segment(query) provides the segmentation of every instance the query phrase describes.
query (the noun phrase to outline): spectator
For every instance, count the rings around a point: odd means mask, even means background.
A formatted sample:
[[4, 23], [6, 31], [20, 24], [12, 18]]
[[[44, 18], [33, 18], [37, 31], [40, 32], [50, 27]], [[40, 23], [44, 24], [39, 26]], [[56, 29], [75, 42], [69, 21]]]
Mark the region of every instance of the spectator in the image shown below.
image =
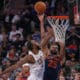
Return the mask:
[[64, 72], [62, 68], [59, 76], [59, 80], [65, 80], [64, 73]]
[[68, 40], [74, 40], [72, 39], [76, 38], [74, 39], [78, 41], [80, 37], [76, 32], [76, 28], [75, 27], [71, 27], [71, 28], [68, 34], [69, 34], [67, 37]]
[[23, 46], [22, 48], [22, 52], [20, 56], [21, 58], [26, 56], [28, 54], [28, 50], [26, 46]]
[[27, 80], [27, 79], [30, 74], [30, 68], [28, 62], [27, 64], [25, 64], [22, 66], [22, 70], [20, 74], [19, 72], [19, 74], [16, 78], [16, 80]]
[[24, 44], [24, 39], [22, 42], [21, 37], [21, 35], [19, 33], [15, 35], [16, 40], [13, 42], [12, 41], [12, 45], [14, 45], [16, 49], [16, 50], [20, 56], [21, 52], [22, 48], [21, 48]]
[[78, 58], [79, 55], [78, 50], [78, 46], [75, 40], [73, 40], [72, 43], [71, 43], [67, 46], [66, 47], [66, 52], [67, 50], [66, 56], [67, 54], [69, 58], [73, 58], [77, 60], [78, 60], [79, 56]]
[[[49, 6], [53, 9], [54, 9], [56, 0], [51, 0], [51, 5]], [[53, 10], [52, 9], [52, 11], [53, 11]]]
[[5, 28], [1, 28], [0, 33], [0, 44], [5, 38], [9, 37], [8, 36], [5, 31]]
[[11, 66], [11, 63], [7, 58], [6, 61], [5, 67], [7, 68]]
[[6, 54], [3, 50], [2, 46], [0, 44], [0, 65], [2, 65], [2, 61], [6, 55]]
[[24, 31], [23, 33], [24, 37], [30, 34], [31, 34], [31, 29], [32, 31], [31, 27], [31, 23], [30, 25], [32, 19], [31, 18], [32, 15], [30, 13], [30, 9], [28, 12], [28, 10], [22, 15], [21, 19], [17, 24], [18, 27], [22, 27], [24, 30]]
[[2, 47], [5, 53], [6, 51], [7, 53], [7, 49], [8, 51], [11, 44], [11, 41], [9, 41], [7, 36], [6, 35], [1, 43]]
[[4, 70], [11, 65], [11, 64], [8, 58], [4, 58], [2, 61], [2, 70]]
[[10, 61], [13, 65], [17, 60], [18, 62], [18, 53], [16, 53], [15, 48], [11, 48], [7, 54], [7, 56], [6, 56]]
[[13, 24], [17, 23], [20, 19], [20, 12], [19, 12], [13, 16], [12, 23]]
[[75, 75], [75, 79], [73, 80], [80, 80], [80, 73], [76, 73]]
[[70, 80], [71, 74], [71, 61], [69, 60], [67, 60], [65, 66], [64, 70], [64, 74], [66, 78], [66, 80]]
[[20, 37], [21, 41], [23, 38], [22, 32], [16, 29], [16, 25], [14, 23], [12, 26], [12, 30], [10, 32], [9, 36], [9, 40], [14, 41], [16, 40], [16, 35], [18, 32], [21, 36]]

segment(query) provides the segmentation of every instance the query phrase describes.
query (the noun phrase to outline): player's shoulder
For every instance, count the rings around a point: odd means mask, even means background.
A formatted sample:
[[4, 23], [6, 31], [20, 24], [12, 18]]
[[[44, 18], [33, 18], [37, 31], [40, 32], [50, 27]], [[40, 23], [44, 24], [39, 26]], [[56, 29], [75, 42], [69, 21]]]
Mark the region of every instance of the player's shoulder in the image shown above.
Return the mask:
[[39, 50], [39, 53], [43, 53], [43, 51], [41, 50]]
[[30, 55], [34, 54], [33, 53], [33, 52], [29, 50], [28, 53]]
[[43, 55], [43, 51], [41, 50], [39, 50], [39, 55]]
[[34, 53], [33, 52], [29, 50], [28, 52], [28, 56], [33, 57], [34, 57]]

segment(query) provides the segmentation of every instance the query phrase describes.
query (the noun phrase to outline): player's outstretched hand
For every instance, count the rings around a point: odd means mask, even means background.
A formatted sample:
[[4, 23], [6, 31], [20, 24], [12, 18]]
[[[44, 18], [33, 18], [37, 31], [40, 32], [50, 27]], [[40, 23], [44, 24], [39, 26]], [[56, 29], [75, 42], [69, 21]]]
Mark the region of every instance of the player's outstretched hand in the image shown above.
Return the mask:
[[38, 15], [38, 18], [40, 22], [43, 22], [44, 20], [44, 14], [40, 14], [42, 15]]

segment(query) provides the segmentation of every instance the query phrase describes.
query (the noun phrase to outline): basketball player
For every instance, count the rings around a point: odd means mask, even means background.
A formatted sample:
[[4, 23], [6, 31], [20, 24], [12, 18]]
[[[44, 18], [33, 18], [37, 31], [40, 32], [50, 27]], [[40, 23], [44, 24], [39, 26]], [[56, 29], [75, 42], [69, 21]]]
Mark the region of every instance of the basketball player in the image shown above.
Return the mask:
[[22, 64], [26, 63], [30, 63], [30, 75], [28, 79], [29, 80], [44, 80], [42, 79], [43, 77], [42, 73], [43, 75], [44, 66], [43, 53], [36, 44], [32, 41], [28, 42], [27, 44], [29, 52], [29, 55], [27, 55], [22, 59], [19, 61], [14, 65], [13, 65], [5, 70], [5, 71], [2, 72], [2, 74], [5, 74], [10, 72], [21, 66]]
[[[33, 40], [32, 40], [27, 43], [28, 51], [29, 49], [28, 54], [30, 55], [27, 55], [15, 64], [11, 66], [1, 73], [0, 74], [4, 74], [9, 73], [22, 65], [26, 63], [30, 63], [30, 77], [29, 75], [28, 80], [43, 80], [44, 66], [45, 66], [44, 61], [43, 47], [43, 45], [44, 47], [47, 41], [48, 39], [49, 41], [49, 38], [53, 35], [49, 32], [47, 37], [45, 38], [43, 38], [45, 39], [41, 41], [41, 45], [40, 45], [36, 42]], [[40, 26], [43, 27], [44, 26], [42, 22], [40, 22]], [[43, 19], [42, 17], [44, 16], [39, 16]]]
[[[47, 36], [44, 32], [44, 28], [43, 30], [44, 26], [44, 20], [43, 22], [44, 18], [44, 15], [42, 15], [38, 16], [38, 17], [40, 21], [41, 31], [41, 36], [42, 40], [41, 41], [41, 45], [40, 45], [36, 42], [32, 40], [29, 42], [28, 42], [27, 46], [29, 51], [29, 55], [27, 55], [22, 59], [19, 61], [14, 65], [13, 65], [1, 73], [1, 74], [5, 74], [10, 72], [21, 66], [22, 64], [26, 63], [30, 63], [31, 64], [30, 71], [30, 75], [28, 79], [29, 80], [43, 80], [44, 66], [44, 59], [48, 56], [46, 55], [45, 54], [47, 53], [48, 54], [49, 49], [46, 47], [47, 43], [51, 37], [52, 35], [53, 37], [53, 31], [50, 29], [47, 34]], [[43, 56], [43, 51], [44, 53], [44, 54]], [[44, 56], [45, 55], [45, 58]]]
[[62, 52], [60, 53], [61, 44], [60, 46], [59, 43], [52, 43], [51, 42], [50, 46], [49, 50], [50, 48], [50, 53], [45, 60], [45, 69], [44, 76], [44, 80], [57, 80], [58, 78], [61, 67], [62, 60], [63, 58], [61, 53], [64, 53]]
[[[43, 47], [42, 47], [45, 54], [47, 54], [45, 58], [45, 69], [44, 76], [44, 80], [57, 80], [58, 78], [58, 77], [62, 63], [64, 63], [65, 59], [64, 52], [64, 44], [60, 42], [51, 42], [49, 45], [49, 46], [49, 48], [45, 47], [45, 45], [48, 45], [47, 42], [48, 44], [49, 40], [48, 37], [47, 39], [48, 35], [49, 34], [45, 33], [44, 26], [43, 27], [44, 23], [44, 20], [43, 22], [44, 16], [45, 15], [41, 15], [40, 17], [39, 15], [39, 19], [41, 24], [41, 34], [42, 38], [46, 38], [41, 40], [45, 40]], [[50, 30], [52, 29], [48, 28], [48, 33], [49, 31], [53, 33], [51, 33], [54, 37], [53, 31]]]

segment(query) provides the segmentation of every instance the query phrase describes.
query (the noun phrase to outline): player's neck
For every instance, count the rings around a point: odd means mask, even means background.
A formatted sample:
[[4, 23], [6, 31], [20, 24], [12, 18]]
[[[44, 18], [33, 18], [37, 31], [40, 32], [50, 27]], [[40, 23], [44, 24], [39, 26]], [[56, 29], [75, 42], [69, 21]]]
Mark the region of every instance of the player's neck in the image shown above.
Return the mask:
[[36, 56], [38, 54], [39, 50], [35, 49], [33, 49], [32, 51]]

